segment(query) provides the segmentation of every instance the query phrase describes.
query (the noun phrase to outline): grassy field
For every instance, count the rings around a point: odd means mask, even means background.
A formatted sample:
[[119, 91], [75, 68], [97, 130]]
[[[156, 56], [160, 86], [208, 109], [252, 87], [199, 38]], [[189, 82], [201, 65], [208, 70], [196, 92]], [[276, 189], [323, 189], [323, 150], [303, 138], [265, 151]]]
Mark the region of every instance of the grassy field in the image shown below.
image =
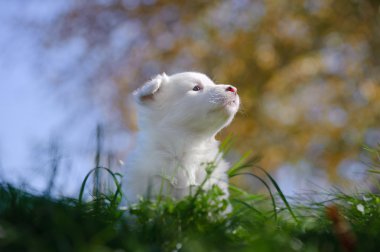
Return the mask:
[[[112, 174], [117, 186], [115, 192], [107, 195], [98, 193], [89, 200], [84, 200], [84, 189], [90, 175], [83, 181], [83, 186], [78, 198], [55, 198], [32, 194], [6, 184], [0, 185], [0, 251], [157, 251], [380, 251], [380, 246], [377, 242], [380, 237], [380, 195], [375, 193], [358, 193], [350, 196], [340, 192], [328, 192], [328, 200], [320, 203], [310, 200], [298, 202], [292, 199], [291, 204], [268, 172], [265, 179], [258, 177], [270, 191], [269, 195], [249, 194], [236, 187], [230, 186], [231, 195], [230, 200], [234, 210], [226, 215], [225, 210], [229, 203], [219, 200], [221, 192], [217, 187], [207, 192], [199, 190], [193, 195], [177, 202], [167, 198], [160, 198], [154, 201], [144, 200], [125, 209], [119, 207], [121, 197], [117, 174]], [[230, 176], [257, 176], [243, 171], [245, 165], [241, 164], [231, 169]], [[377, 176], [378, 171], [375, 167], [373, 176]]]

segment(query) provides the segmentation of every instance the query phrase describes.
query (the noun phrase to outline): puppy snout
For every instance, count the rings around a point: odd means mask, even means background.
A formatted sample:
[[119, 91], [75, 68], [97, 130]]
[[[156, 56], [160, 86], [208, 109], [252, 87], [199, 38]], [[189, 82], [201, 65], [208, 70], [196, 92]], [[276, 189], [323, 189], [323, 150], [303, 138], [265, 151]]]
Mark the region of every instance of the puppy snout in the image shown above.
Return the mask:
[[234, 93], [235, 95], [237, 92], [237, 88], [236, 88], [232, 86], [228, 86], [225, 90], [225, 91]]

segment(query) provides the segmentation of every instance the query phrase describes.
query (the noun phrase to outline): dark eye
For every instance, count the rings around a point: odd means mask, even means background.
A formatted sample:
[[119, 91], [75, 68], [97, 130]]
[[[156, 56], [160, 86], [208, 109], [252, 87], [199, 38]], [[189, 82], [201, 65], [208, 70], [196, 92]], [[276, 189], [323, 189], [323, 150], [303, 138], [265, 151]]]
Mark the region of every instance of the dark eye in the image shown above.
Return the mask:
[[201, 86], [198, 85], [196, 86], [191, 90], [196, 91], [200, 91], [202, 89]]

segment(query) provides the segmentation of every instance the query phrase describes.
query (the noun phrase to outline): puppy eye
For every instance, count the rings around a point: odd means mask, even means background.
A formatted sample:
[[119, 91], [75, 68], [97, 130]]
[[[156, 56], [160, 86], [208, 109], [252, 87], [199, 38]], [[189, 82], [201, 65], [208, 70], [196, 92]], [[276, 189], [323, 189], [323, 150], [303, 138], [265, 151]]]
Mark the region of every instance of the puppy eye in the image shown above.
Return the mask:
[[199, 91], [203, 88], [201, 86], [197, 85], [193, 87], [195, 88], [191, 89], [194, 91]]

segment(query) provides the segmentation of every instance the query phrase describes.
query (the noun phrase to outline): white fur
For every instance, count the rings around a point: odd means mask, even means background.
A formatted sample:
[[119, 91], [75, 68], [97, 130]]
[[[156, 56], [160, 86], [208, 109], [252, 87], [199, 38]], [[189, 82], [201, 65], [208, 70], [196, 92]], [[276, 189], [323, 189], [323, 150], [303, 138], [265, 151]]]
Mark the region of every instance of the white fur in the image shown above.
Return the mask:
[[[207, 190], [214, 184], [218, 185], [228, 198], [228, 178], [226, 173], [229, 165], [222, 159], [218, 150], [219, 142], [215, 140], [215, 134], [228, 125], [232, 120], [239, 107], [239, 96], [227, 88], [232, 86], [223, 84], [217, 85], [204, 74], [192, 72], [185, 72], [169, 76], [163, 74], [157, 76], [135, 91], [134, 96], [137, 106], [137, 111], [139, 131], [137, 135], [137, 145], [127, 158], [123, 182], [128, 202], [135, 202], [139, 196], [156, 196], [161, 193], [179, 199], [196, 191], [196, 188], [207, 178], [205, 169], [208, 163], [215, 161], [216, 167], [213, 171], [209, 180], [205, 183], [203, 188]], [[193, 91], [195, 85], [204, 87], [199, 91]]]

